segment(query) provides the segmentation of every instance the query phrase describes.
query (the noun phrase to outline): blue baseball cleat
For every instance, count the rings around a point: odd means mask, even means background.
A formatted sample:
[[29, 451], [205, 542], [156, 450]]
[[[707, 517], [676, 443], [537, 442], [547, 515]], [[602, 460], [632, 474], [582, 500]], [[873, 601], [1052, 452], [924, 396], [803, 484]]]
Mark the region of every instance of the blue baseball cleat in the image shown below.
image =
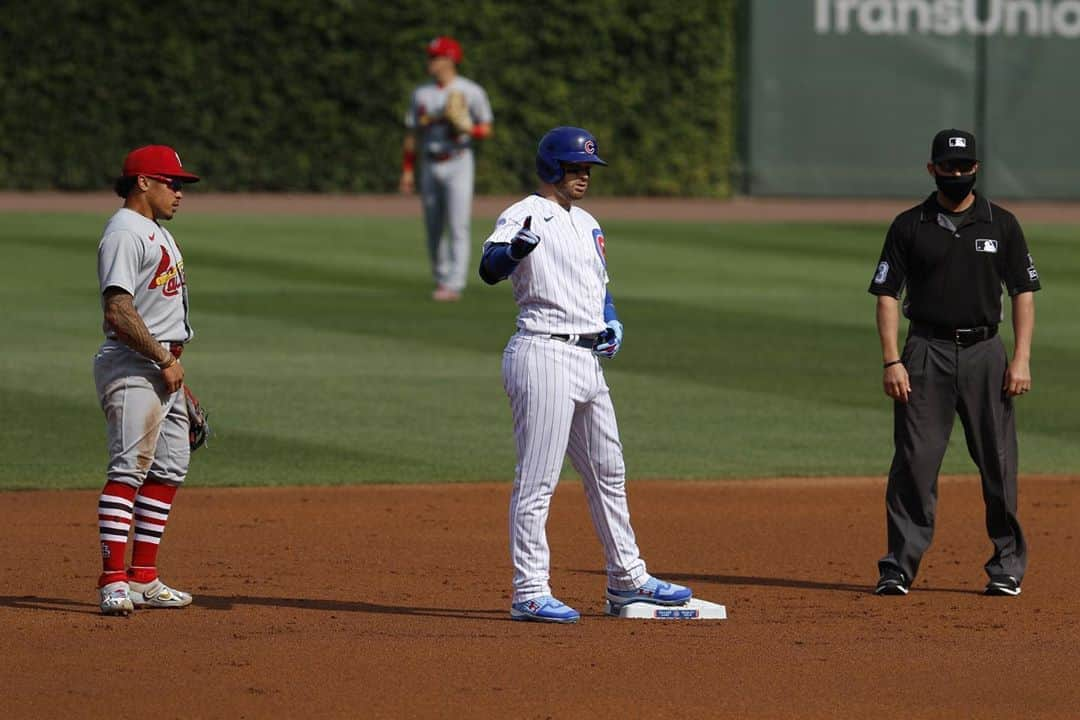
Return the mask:
[[513, 620], [562, 623], [566, 624], [576, 623], [581, 616], [578, 612], [550, 595], [540, 597], [517, 603], [513, 603], [511, 609], [511, 616]]
[[651, 604], [676, 606], [686, 604], [692, 597], [692, 591], [688, 588], [677, 584], [666, 582], [651, 577], [645, 584], [634, 589], [626, 590], [607, 589], [607, 598], [612, 605], [620, 606], [638, 602], [642, 602]]

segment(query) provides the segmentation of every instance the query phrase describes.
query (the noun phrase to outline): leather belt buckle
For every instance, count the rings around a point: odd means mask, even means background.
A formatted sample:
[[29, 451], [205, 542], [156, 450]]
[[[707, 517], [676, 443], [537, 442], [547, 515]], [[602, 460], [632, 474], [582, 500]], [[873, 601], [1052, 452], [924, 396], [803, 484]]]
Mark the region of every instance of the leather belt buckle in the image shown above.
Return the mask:
[[997, 325], [981, 326], [965, 328], [955, 328], [929, 325], [918, 323], [913, 323], [911, 328], [912, 334], [924, 337], [950, 341], [960, 346], [968, 346], [995, 337], [998, 331]]
[[990, 327], [982, 326], [983, 327], [965, 328], [958, 328], [954, 330], [954, 341], [959, 345], [971, 345], [989, 339], [993, 334]]

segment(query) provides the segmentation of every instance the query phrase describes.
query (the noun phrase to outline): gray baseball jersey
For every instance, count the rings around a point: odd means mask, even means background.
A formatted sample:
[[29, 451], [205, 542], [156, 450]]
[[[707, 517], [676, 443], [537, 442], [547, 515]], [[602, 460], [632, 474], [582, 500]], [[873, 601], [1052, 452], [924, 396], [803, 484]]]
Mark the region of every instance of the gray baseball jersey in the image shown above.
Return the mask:
[[[101, 293], [110, 287], [117, 287], [132, 294], [134, 307], [153, 336], [160, 341], [185, 343], [191, 339], [194, 333], [188, 322], [188, 299], [183, 266], [183, 259], [178, 246], [168, 231], [157, 223], [132, 210], [120, 208], [108, 222], [98, 248], [98, 272]], [[103, 328], [107, 338], [114, 338], [116, 333], [105, 324]]]
[[477, 124], [491, 123], [493, 119], [492, 109], [486, 93], [479, 84], [459, 75], [445, 86], [430, 82], [415, 88], [410, 105], [405, 117], [406, 127], [417, 132], [417, 151], [423, 157], [454, 152], [471, 146], [471, 137], [467, 134], [456, 134], [450, 124], [443, 119], [447, 98], [453, 90], [463, 93], [473, 122]]

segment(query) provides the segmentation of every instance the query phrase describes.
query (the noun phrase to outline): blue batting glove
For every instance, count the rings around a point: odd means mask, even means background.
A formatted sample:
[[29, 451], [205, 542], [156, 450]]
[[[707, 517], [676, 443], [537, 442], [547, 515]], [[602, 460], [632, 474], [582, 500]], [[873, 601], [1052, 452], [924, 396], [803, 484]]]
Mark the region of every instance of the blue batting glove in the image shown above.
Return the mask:
[[620, 349], [623, 338], [623, 324], [617, 320], [611, 320], [607, 322], [607, 329], [597, 337], [597, 341], [593, 348], [593, 353], [601, 357], [609, 359], [614, 357]]

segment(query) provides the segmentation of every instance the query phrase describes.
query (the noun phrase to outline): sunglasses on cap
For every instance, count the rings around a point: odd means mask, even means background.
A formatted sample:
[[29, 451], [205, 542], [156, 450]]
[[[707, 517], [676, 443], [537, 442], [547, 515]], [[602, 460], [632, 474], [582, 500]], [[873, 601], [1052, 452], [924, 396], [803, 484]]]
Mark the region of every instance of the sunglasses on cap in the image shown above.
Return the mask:
[[159, 182], [167, 186], [171, 191], [176, 192], [182, 191], [184, 183], [182, 180], [175, 178], [170, 178], [165, 176], [153, 175], [144, 175], [146, 177]]

